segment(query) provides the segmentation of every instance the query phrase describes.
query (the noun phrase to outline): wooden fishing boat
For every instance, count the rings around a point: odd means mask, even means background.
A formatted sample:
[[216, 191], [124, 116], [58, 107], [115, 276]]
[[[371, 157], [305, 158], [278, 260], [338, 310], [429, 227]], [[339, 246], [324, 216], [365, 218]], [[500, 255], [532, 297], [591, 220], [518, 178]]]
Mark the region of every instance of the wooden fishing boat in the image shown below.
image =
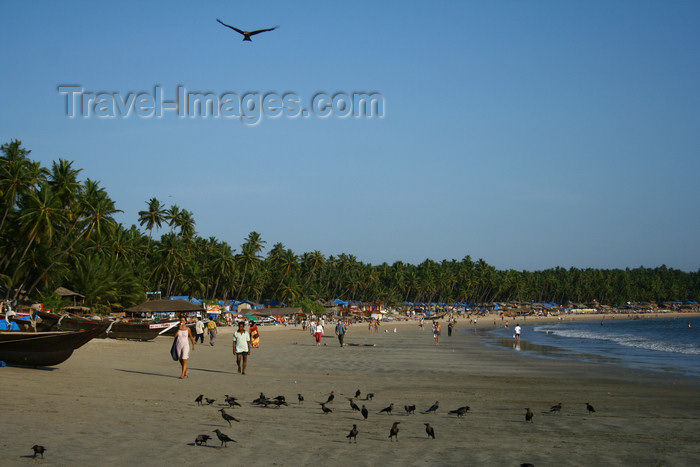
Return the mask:
[[150, 320], [97, 320], [66, 314], [60, 315], [52, 313], [37, 311], [33, 311], [33, 321], [21, 320], [13, 320], [22, 328], [27, 331], [33, 331], [35, 325], [37, 331], [71, 331], [83, 329], [88, 330], [99, 330], [97, 338], [107, 338], [124, 339], [145, 341], [152, 340], [165, 331], [178, 325], [178, 321], [157, 322]]
[[69, 358], [74, 350], [85, 344], [98, 335], [102, 331], [93, 329], [89, 330], [46, 332], [0, 331], [0, 360], [10, 364], [30, 366], [51, 366], [60, 364]]

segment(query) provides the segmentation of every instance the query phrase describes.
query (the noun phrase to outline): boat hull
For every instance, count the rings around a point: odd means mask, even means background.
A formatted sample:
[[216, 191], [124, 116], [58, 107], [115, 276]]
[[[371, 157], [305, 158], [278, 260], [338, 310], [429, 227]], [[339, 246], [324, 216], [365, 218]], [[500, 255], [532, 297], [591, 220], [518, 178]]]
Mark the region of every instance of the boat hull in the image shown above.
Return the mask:
[[72, 355], [73, 351], [88, 342], [99, 334], [100, 330], [85, 330], [81, 331], [35, 332], [9, 331], [0, 331], [0, 359], [8, 364], [32, 366], [53, 366], [62, 363]]

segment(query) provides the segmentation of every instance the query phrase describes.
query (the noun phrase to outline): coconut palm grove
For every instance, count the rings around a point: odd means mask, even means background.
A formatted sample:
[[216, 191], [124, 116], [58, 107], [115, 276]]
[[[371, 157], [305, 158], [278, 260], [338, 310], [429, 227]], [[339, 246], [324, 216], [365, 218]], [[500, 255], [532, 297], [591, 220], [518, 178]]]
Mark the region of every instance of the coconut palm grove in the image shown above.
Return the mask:
[[124, 226], [114, 220], [114, 214], [121, 212], [99, 181], [81, 178], [81, 170], [74, 161], [59, 159], [46, 168], [29, 157], [31, 153], [18, 139], [2, 144], [0, 158], [0, 294], [7, 299], [32, 299], [58, 308], [62, 304], [54, 291], [60, 285], [85, 295], [85, 304], [94, 310], [105, 312], [137, 304], [145, 300], [147, 291], [160, 291], [163, 296], [184, 295], [211, 300], [246, 299], [257, 302], [276, 300], [295, 306], [338, 298], [400, 305], [406, 302], [467, 302], [522, 301], [591, 302], [613, 305], [635, 302], [657, 302], [700, 299], [700, 271], [688, 272], [665, 267], [622, 269], [597, 269], [557, 268], [538, 271], [498, 270], [482, 259], [474, 260], [466, 252], [462, 259], [426, 260], [416, 265], [398, 261], [393, 264], [365, 264], [349, 253], [325, 256], [321, 251], [295, 252], [280, 243], [270, 244], [253, 230], [239, 245], [233, 246], [214, 237], [204, 238], [197, 235], [195, 214], [178, 205], [167, 206], [155, 197], [145, 201], [143, 210], [138, 213], [139, 225]]

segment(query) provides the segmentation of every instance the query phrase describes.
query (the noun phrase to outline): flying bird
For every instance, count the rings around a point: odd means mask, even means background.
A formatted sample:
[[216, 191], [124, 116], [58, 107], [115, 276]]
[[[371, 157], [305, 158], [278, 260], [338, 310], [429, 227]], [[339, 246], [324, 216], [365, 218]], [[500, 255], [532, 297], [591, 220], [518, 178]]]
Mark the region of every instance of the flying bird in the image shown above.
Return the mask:
[[528, 422], [532, 422], [533, 417], [534, 415], [530, 408], [526, 408], [525, 421]]
[[596, 412], [596, 411], [591, 404], [587, 402], [586, 405], [587, 411], [588, 409], [589, 414]]
[[42, 460], [43, 458], [43, 453], [44, 453], [46, 449], [44, 446], [39, 445], [35, 445], [31, 447], [34, 452], [34, 456], [35, 458], [37, 454], [41, 454]]
[[356, 444], [356, 437], [358, 433], [357, 426], [356, 424], [353, 424], [353, 427], [349, 433], [346, 437], [349, 438], [349, 442], [353, 442], [351, 441], [354, 440]]
[[221, 442], [221, 446], [227, 447], [227, 442], [236, 442], [236, 441], [220, 431], [219, 429], [212, 430], [217, 434], [217, 436]]
[[278, 28], [280, 26], [276, 26], [272, 28], [256, 30], [254, 31], [245, 31], [237, 28], [233, 26], [227, 24], [223, 22], [217, 17], [217, 21], [224, 26], [229, 28], [239, 33], [244, 36], [243, 41], [252, 41], [251, 36], [261, 33], [265, 32], [272, 31]]
[[424, 423], [424, 424], [426, 427], [426, 432], [428, 436], [433, 438], [434, 439], [435, 439], [435, 435], [434, 428], [428, 423]]
[[223, 419], [229, 423], [229, 426], [233, 426], [231, 424], [231, 420], [238, 422], [241, 422], [233, 416], [225, 412], [225, 408], [224, 410], [223, 408], [219, 410], [221, 413]]
[[389, 438], [393, 441], [393, 439], [391, 438], [395, 437], [397, 442], [398, 440], [398, 434], [399, 430], [398, 425], [400, 422], [394, 422], [390, 430], [390, 434]]
[[199, 434], [195, 440], [195, 444], [198, 445], [206, 445], [208, 440], [212, 438], [208, 435], [204, 434]]

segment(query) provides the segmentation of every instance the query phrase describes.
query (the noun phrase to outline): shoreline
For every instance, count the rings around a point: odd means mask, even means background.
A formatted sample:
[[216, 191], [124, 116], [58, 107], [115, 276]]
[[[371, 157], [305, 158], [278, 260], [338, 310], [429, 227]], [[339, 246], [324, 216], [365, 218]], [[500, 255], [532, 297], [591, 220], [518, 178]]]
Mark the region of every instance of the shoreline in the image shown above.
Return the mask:
[[[482, 317], [472, 328], [462, 319], [449, 339], [445, 331], [439, 347], [435, 346], [429, 327], [421, 332], [416, 321], [382, 324], [379, 333], [369, 335], [366, 325], [351, 325], [345, 342], [368, 345], [340, 347], [329, 324], [321, 347], [316, 347], [309, 332], [293, 326], [260, 327], [261, 347], [251, 352], [246, 376], [237, 374], [231, 348], [232, 328], [221, 328], [214, 347], [207, 340], [190, 354], [190, 377], [179, 381], [179, 364], [169, 358], [171, 338], [159, 337], [153, 342], [93, 340], [64, 363], [51, 369], [0, 368], [4, 384], [0, 387], [6, 431], [0, 451], [2, 465], [23, 465], [30, 461], [32, 444], [46, 445], [46, 464], [125, 464], [230, 465], [232, 459], [254, 465], [518, 465], [524, 461], [539, 465], [578, 465], [583, 461], [594, 465], [641, 464], [697, 465], [700, 461], [700, 409], [696, 402], [700, 381], [585, 362], [541, 359], [485, 345], [478, 331], [488, 325]], [[371, 411], [366, 421], [351, 409], [347, 400], [358, 389], [376, 394], [372, 401], [357, 400]], [[224, 407], [223, 394], [237, 396], [243, 407], [225, 410], [242, 421], [229, 427], [217, 410]], [[290, 406], [263, 408], [249, 404], [261, 391], [270, 397], [285, 395]], [[238, 441], [222, 449], [212, 430], [219, 429]], [[400, 421], [399, 443], [388, 441], [389, 428], [394, 421]], [[319, 404], [333, 391], [332, 414], [323, 414]], [[198, 407], [193, 400], [200, 394], [217, 399], [211, 406]], [[354, 423], [359, 427], [358, 443], [351, 445], [345, 437]], [[447, 413], [466, 404], [472, 408], [464, 418]], [[199, 433], [215, 437], [205, 446], [193, 446]], [[533, 423], [524, 423], [525, 406], [535, 412]], [[422, 414], [437, 399], [441, 408], [434, 414]], [[377, 413], [392, 402], [396, 405], [392, 416]], [[427, 438], [424, 423], [432, 424], [437, 439]], [[551, 415], [548, 408], [562, 401], [561, 415]], [[416, 404], [416, 414], [405, 415], [403, 405]], [[589, 401], [598, 411], [589, 415], [584, 406]], [[297, 404], [296, 393], [305, 395], [304, 405]], [[528, 319], [527, 324], [545, 322]]]

